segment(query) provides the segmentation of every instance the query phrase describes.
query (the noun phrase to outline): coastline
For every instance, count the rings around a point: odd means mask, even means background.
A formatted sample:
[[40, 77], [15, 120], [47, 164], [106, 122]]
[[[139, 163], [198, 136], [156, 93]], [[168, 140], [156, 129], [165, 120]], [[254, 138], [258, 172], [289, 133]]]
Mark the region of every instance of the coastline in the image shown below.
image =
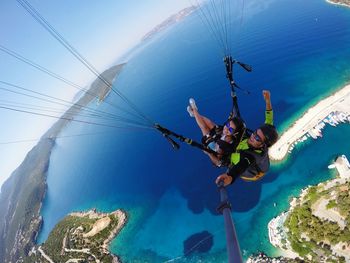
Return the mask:
[[40, 245], [33, 247], [24, 261], [29, 263], [36, 262], [40, 262], [44, 259], [50, 262], [78, 262], [82, 261], [87, 262], [92, 261], [97, 262], [108, 262], [119, 263], [121, 262], [118, 256], [113, 254], [109, 251], [109, 246], [111, 242], [118, 234], [127, 222], [127, 213], [119, 209], [109, 213], [104, 213], [98, 212], [95, 208], [85, 212], [74, 212], [69, 214], [57, 224], [50, 234], [46, 242]]
[[[111, 215], [116, 217], [118, 219], [118, 223], [116, 227], [114, 227], [109, 236], [104, 241], [102, 247], [107, 253], [110, 253], [108, 249], [109, 246], [111, 242], [117, 235], [125, 225], [127, 223], [128, 219], [127, 213], [124, 211], [119, 209], [113, 212], [109, 213], [100, 213], [95, 210], [97, 209], [93, 209], [86, 212], [73, 212], [68, 215], [70, 216], [77, 217], [84, 218], [82, 217], [87, 217], [90, 219], [102, 219], [107, 217]], [[98, 233], [94, 232], [92, 233], [94, 234], [89, 234], [93, 231], [91, 230], [90, 232], [83, 235], [85, 237], [89, 237], [94, 235]], [[101, 227], [102, 229], [98, 231], [101, 231], [109, 225]]]
[[[70, 108], [62, 115], [63, 119], [59, 119], [41, 138], [37, 144], [28, 153], [23, 161], [20, 165], [3, 184], [1, 188], [0, 199], [0, 231], [0, 262], [15, 262], [27, 256], [31, 248], [35, 246], [43, 222], [43, 218], [40, 214], [47, 189], [47, 174], [49, 167], [51, 154], [56, 144], [56, 138], [65, 127], [70, 123], [72, 118], [86, 106], [98, 97], [104, 100], [110, 89], [98, 77], [90, 86], [87, 92]], [[111, 83], [119, 74], [122, 70], [125, 64], [122, 64], [111, 67], [100, 74]]]
[[336, 2], [333, 0], [326, 0], [326, 2], [328, 2], [330, 4], [343, 6], [348, 7], [350, 7], [350, 1], [347, 2], [349, 3], [341, 2], [343, 1]]
[[[340, 155], [333, 164], [328, 167], [330, 169], [336, 168], [338, 172], [338, 176], [336, 178], [320, 183], [316, 186], [309, 186], [303, 189], [298, 197], [294, 197], [290, 202], [290, 206], [289, 210], [282, 213], [271, 220], [268, 225], [269, 241], [274, 247], [278, 248], [283, 257], [294, 259], [301, 256], [292, 249], [291, 241], [289, 235], [291, 230], [286, 227], [286, 221], [291, 214], [302, 205], [309, 201], [308, 198], [310, 194], [309, 192], [312, 187], [317, 192], [319, 188], [323, 191], [327, 190], [331, 190], [336, 187], [345, 191], [349, 190], [347, 185], [350, 181], [350, 165], [345, 155]], [[345, 226], [342, 218], [339, 214], [339, 211], [326, 207], [330, 200], [325, 200], [322, 197], [320, 200], [316, 200], [310, 207], [312, 215], [326, 221], [329, 221], [339, 225], [340, 229], [344, 230]], [[350, 250], [344, 249], [345, 243], [337, 243], [335, 244], [329, 244], [332, 254], [345, 258], [346, 262], [350, 261]], [[311, 239], [304, 232], [301, 237], [307, 240]], [[330, 198], [334, 198], [335, 195], [333, 191]], [[325, 240], [321, 242], [327, 243]]]
[[191, 14], [195, 11], [197, 10], [198, 6], [193, 6], [192, 4], [192, 6], [185, 8], [181, 10], [177, 13], [171, 16], [167, 19], [161, 23], [159, 24], [141, 38], [141, 42], [143, 42], [152, 39], [154, 36], [170, 27], [172, 25], [181, 21]]
[[[94, 81], [93, 81], [86, 93], [71, 107], [60, 117], [64, 119], [60, 119], [40, 138], [51, 138], [54, 140], [60, 133], [65, 126], [69, 124], [76, 114], [77, 114], [81, 111], [93, 101], [96, 100], [98, 104], [105, 100], [110, 92], [112, 87], [108, 87], [99, 77]], [[121, 72], [126, 63], [115, 65], [101, 73], [102, 78], [111, 83], [115, 80]]]
[[350, 122], [350, 83], [328, 97], [320, 101], [315, 105], [307, 110], [302, 116], [283, 132], [279, 139], [269, 150], [269, 156], [272, 161], [283, 161], [287, 156], [292, 151], [296, 144], [304, 141], [310, 138], [317, 139], [317, 137], [322, 137], [321, 131], [327, 123], [334, 126], [341, 122]]

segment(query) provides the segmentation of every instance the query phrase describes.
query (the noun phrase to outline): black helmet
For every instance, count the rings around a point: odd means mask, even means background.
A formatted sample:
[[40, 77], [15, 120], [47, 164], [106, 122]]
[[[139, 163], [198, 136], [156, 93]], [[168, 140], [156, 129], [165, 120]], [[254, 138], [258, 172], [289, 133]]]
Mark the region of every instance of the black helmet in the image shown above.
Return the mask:
[[275, 126], [268, 124], [263, 124], [259, 129], [261, 130], [265, 137], [265, 143], [267, 147], [269, 147], [273, 145], [278, 139], [278, 133], [275, 127]]

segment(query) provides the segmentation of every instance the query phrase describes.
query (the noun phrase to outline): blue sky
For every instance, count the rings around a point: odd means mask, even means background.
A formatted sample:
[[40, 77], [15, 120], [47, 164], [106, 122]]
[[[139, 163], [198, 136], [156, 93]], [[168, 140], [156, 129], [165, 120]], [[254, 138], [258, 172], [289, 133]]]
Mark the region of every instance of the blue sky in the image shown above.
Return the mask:
[[[76, 0], [72, 1], [65, 0], [61, 1], [55, 0], [49, 1], [29, 0], [30, 4], [91, 63], [101, 72], [111, 66], [115, 60], [139, 41], [142, 36], [169, 16], [190, 5], [190, 0], [133, 0], [123, 1], [119, 0], [89, 1]], [[63, 77], [81, 86], [87, 86], [95, 77], [79, 62], [56, 40], [24, 10], [16, 0], [1, 0], [0, 5], [0, 45], [13, 51]], [[67, 100], [72, 100], [77, 90], [19, 61], [0, 50], [0, 80], [42, 93]], [[45, 117], [41, 117], [0, 109], [0, 120], [1, 126], [0, 143], [26, 139], [37, 139], [57, 120]], [[11, 144], [0, 144], [0, 186], [4, 182], [24, 158], [26, 154], [36, 143], [34, 142]], [[1, 88], [16, 90], [0, 83], [0, 107], [8, 102], [30, 103], [38, 105], [42, 103], [17, 94], [9, 93]]]

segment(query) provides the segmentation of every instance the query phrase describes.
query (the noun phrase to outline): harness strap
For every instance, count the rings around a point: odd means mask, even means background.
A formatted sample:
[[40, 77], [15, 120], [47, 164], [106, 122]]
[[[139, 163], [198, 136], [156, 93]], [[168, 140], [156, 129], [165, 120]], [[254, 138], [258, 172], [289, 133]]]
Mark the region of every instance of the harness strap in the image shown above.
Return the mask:
[[240, 176], [240, 178], [246, 181], [256, 181], [263, 177], [265, 174], [266, 173], [260, 172], [258, 174], [253, 177], [250, 177]]

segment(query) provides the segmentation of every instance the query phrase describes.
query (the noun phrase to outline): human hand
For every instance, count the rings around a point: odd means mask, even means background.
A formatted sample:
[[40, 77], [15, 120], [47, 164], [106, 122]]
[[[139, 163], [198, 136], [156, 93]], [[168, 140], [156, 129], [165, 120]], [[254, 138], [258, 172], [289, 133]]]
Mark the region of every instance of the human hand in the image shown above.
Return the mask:
[[263, 90], [263, 96], [265, 100], [266, 101], [270, 101], [270, 91], [268, 90]]
[[225, 173], [226, 174], [223, 174], [219, 176], [216, 178], [215, 183], [218, 185], [220, 181], [223, 181], [224, 182], [224, 186], [226, 186], [232, 183], [232, 177]]

